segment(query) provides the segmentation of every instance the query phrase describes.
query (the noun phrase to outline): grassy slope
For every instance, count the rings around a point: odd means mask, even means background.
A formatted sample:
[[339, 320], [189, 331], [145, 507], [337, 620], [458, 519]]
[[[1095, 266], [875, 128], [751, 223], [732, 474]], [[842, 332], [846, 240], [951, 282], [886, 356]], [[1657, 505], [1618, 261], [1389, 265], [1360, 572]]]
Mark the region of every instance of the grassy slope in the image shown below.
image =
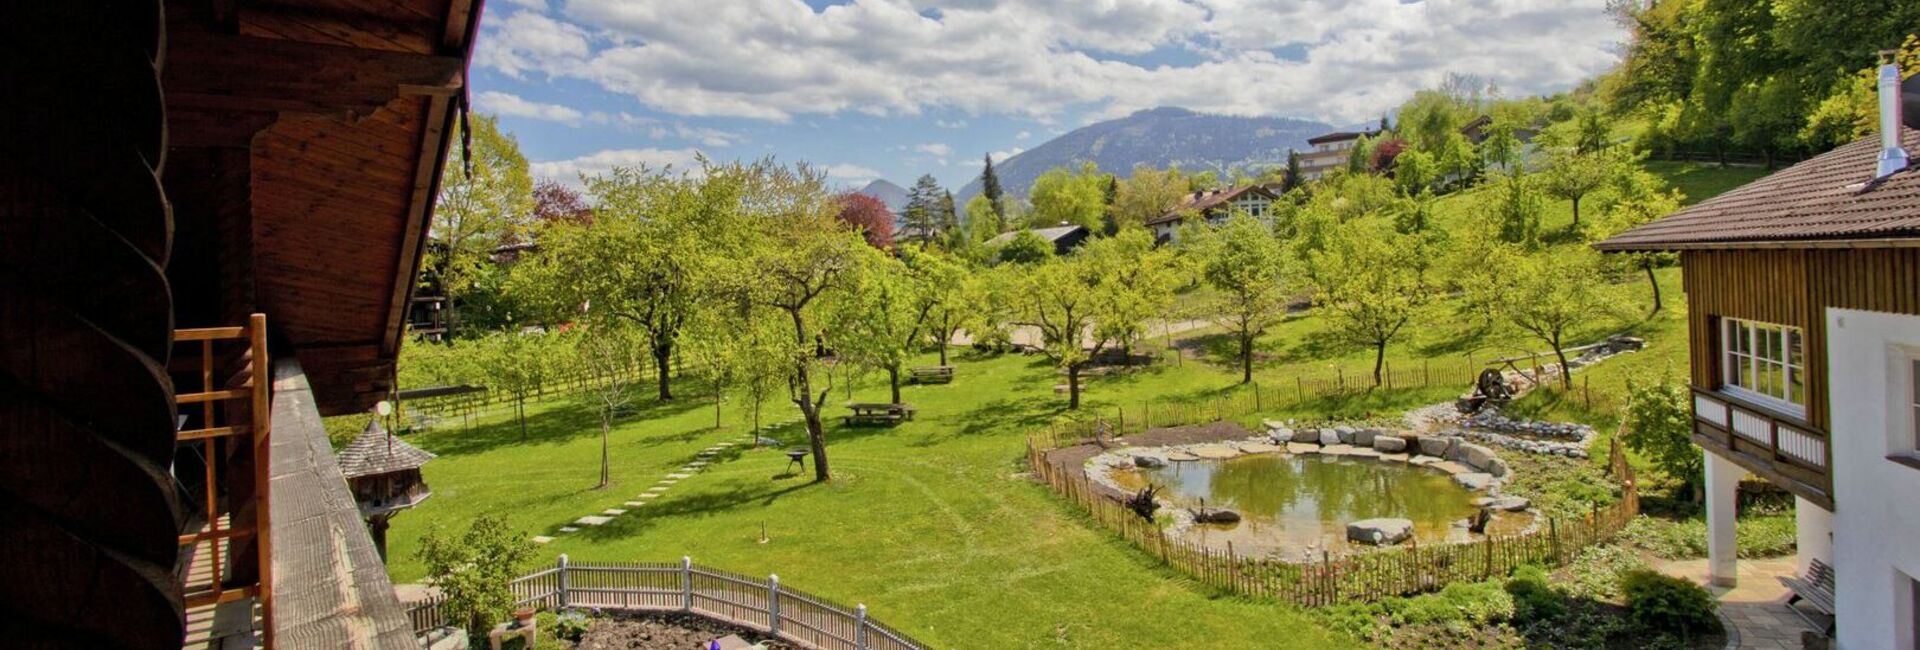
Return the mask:
[[[543, 563], [564, 552], [580, 560], [668, 560], [688, 554], [703, 562], [749, 573], [778, 573], [791, 584], [845, 602], [866, 602], [879, 617], [937, 645], [979, 647], [1141, 647], [1226, 646], [1347, 647], [1352, 641], [1324, 637], [1304, 614], [1276, 605], [1215, 597], [1084, 522], [1045, 489], [1016, 478], [1025, 432], [1061, 415], [1064, 399], [1051, 393], [1057, 377], [1038, 357], [959, 358], [960, 380], [951, 386], [907, 387], [905, 398], [922, 409], [918, 421], [890, 429], [829, 430], [836, 480], [824, 486], [780, 476], [787, 460], [771, 450], [741, 452], [671, 490], [669, 495], [607, 526], [568, 535], [538, 551]], [[729, 404], [722, 428], [714, 429], [711, 402], [689, 397], [683, 403], [652, 406], [616, 427], [612, 436], [614, 487], [597, 492], [598, 426], [585, 407], [561, 399], [533, 406], [530, 441], [522, 443], [514, 422], [498, 415], [467, 431], [452, 427], [412, 439], [442, 457], [424, 470], [437, 495], [421, 507], [394, 519], [389, 567], [399, 581], [418, 580], [417, 539], [431, 525], [459, 526], [480, 513], [501, 513], [530, 534], [550, 533], [575, 517], [619, 506], [717, 440], [744, 440], [743, 414]], [[1290, 317], [1262, 340], [1258, 382], [1283, 386], [1295, 372], [1341, 370], [1358, 377], [1371, 368], [1371, 353], [1334, 342], [1321, 318], [1306, 313]], [[1199, 399], [1233, 390], [1239, 378], [1229, 360], [1188, 360], [1090, 382], [1087, 408], [1107, 410], [1149, 399]], [[1476, 327], [1451, 316], [1428, 318], [1390, 349], [1390, 363], [1414, 363], [1418, 358], [1487, 357], [1489, 348], [1536, 347], [1504, 329]], [[1661, 272], [1671, 308], [1639, 329], [1654, 351], [1611, 362], [1591, 371], [1596, 389], [1639, 368], [1685, 358], [1677, 270]], [[1448, 399], [1460, 389], [1444, 387], [1318, 400], [1275, 413], [1292, 417], [1363, 416]], [[1725, 186], [1724, 174], [1675, 169], [1683, 189]], [[1539, 413], [1593, 419], [1606, 414], [1581, 412], [1563, 401], [1543, 405]], [[1622, 329], [1621, 323], [1597, 323], [1580, 334], [1583, 341]], [[772, 403], [765, 412], [770, 420], [792, 419], [794, 407]], [[1472, 193], [1448, 200], [1456, 214], [1472, 214]], [[884, 387], [867, 382], [853, 397], [884, 400]], [[1636, 304], [1648, 304], [1643, 283], [1626, 284]], [[1201, 333], [1203, 349], [1224, 350], [1224, 340]], [[774, 435], [795, 442], [799, 432], [789, 425]], [[771, 542], [758, 543], [763, 525]]]

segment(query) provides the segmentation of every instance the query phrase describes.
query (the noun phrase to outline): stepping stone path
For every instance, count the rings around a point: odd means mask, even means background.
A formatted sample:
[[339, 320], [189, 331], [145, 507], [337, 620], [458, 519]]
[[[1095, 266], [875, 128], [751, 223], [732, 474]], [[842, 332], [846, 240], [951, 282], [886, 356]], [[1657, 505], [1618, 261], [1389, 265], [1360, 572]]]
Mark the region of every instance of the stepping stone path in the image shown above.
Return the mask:
[[[583, 516], [573, 521], [572, 525], [564, 526], [558, 529], [561, 534], [577, 532], [581, 526], [602, 526], [644, 505], [649, 501], [661, 497], [673, 486], [682, 480], [688, 479], [707, 468], [720, 453], [734, 446], [734, 442], [722, 441], [696, 453], [696, 459], [663, 479], [633, 500], [624, 502], [624, 508], [608, 508], [595, 515]], [[538, 535], [531, 538], [535, 544], [547, 544], [555, 539], [550, 536]]]
[[1192, 454], [1204, 459], [1228, 459], [1240, 455], [1239, 451], [1231, 447], [1215, 444], [1194, 446], [1190, 450]]

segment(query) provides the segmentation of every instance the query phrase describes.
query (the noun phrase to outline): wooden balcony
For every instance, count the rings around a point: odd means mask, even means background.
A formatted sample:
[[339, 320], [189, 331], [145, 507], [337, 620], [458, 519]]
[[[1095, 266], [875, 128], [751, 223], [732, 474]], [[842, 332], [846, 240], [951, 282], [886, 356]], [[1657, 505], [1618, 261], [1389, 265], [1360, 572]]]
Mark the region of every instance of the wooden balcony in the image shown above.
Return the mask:
[[262, 647], [273, 648], [272, 549], [269, 473], [271, 437], [270, 391], [265, 316], [255, 313], [244, 326], [175, 330], [173, 341], [187, 352], [174, 357], [182, 374], [198, 380], [176, 384], [175, 402], [181, 428], [176, 435], [176, 444], [199, 463], [196, 487], [186, 490], [198, 511], [192, 517], [202, 523], [178, 536], [183, 558], [182, 588], [190, 622], [228, 618], [235, 622], [203, 630], [205, 636], [190, 635], [187, 645], [220, 643], [229, 638], [253, 637]]
[[1737, 463], [1759, 476], [1829, 510], [1834, 508], [1832, 497], [1831, 439], [1829, 434], [1800, 419], [1783, 414], [1723, 392], [1693, 386], [1693, 440], [1702, 447]]

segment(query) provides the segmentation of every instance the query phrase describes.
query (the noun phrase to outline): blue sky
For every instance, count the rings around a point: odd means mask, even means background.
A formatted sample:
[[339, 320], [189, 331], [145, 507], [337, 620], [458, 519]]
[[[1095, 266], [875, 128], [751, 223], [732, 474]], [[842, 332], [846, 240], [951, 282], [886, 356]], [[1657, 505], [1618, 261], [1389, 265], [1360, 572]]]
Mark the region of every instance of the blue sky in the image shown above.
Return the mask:
[[1009, 156], [1078, 126], [1161, 105], [1225, 114], [1301, 117], [1343, 124], [1368, 121], [1451, 72], [1481, 75], [1510, 96], [1561, 90], [1612, 65], [1624, 34], [1604, 11], [1603, 1], [1467, 0], [957, 0], [952, 2], [780, 0], [494, 0], [488, 3], [473, 71], [476, 109], [496, 115], [518, 138], [537, 175], [565, 181], [620, 165], [690, 165], [696, 155], [725, 160], [771, 156], [819, 165], [839, 184], [857, 186], [879, 176], [905, 185], [924, 172], [955, 188], [977, 175], [983, 155]]

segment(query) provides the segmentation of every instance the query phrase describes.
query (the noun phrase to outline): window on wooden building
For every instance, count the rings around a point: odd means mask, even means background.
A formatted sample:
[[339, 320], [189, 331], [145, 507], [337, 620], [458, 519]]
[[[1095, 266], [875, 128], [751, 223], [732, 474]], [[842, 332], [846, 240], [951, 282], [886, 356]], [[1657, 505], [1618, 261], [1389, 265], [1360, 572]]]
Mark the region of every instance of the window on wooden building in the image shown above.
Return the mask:
[[1725, 317], [1722, 321], [1722, 373], [1723, 389], [1733, 394], [1777, 407], [1795, 414], [1803, 412], [1806, 401], [1803, 337], [1800, 328]]

